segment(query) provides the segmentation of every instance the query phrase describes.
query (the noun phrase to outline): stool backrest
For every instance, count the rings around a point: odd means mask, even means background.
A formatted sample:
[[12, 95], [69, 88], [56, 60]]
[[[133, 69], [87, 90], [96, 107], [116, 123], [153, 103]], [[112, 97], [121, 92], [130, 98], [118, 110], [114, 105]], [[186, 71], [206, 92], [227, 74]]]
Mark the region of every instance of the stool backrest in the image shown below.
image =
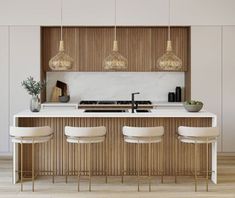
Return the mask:
[[192, 127], [180, 126], [178, 129], [178, 134], [182, 136], [193, 137], [218, 137], [219, 135], [219, 131], [218, 127]]
[[11, 126], [10, 129], [10, 136], [17, 137], [37, 137], [48, 136], [52, 134], [53, 134], [52, 130], [49, 126], [37, 127], [15, 127]]
[[136, 137], [158, 137], [163, 135], [164, 133], [164, 128], [163, 126], [153, 127], [136, 127], [124, 126], [123, 129], [123, 133], [125, 136]]
[[102, 126], [96, 127], [77, 127], [65, 126], [65, 134], [66, 136], [75, 137], [89, 137], [100, 136], [104, 136], [106, 133], [106, 127]]

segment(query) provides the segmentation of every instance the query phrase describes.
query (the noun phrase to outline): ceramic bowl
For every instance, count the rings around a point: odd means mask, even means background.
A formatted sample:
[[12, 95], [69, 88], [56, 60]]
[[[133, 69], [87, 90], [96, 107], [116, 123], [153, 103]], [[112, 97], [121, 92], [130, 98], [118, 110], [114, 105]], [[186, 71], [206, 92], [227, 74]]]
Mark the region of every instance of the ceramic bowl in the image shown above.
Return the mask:
[[184, 103], [184, 108], [189, 112], [198, 112], [202, 109], [203, 105], [204, 104], [198, 104], [192, 105]]

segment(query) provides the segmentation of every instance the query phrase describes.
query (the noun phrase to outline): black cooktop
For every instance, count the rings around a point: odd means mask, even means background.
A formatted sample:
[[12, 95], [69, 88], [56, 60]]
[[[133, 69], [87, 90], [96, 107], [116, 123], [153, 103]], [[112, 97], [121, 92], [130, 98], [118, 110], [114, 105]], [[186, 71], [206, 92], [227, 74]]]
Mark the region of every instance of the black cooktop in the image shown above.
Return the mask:
[[[107, 100], [108, 101], [104, 100], [97, 101], [95, 100], [83, 100], [79, 102], [81, 103], [79, 104], [84, 105], [110, 105], [114, 104], [121, 105], [129, 105], [133, 102], [130, 100], [117, 100], [119, 101]], [[151, 101], [147, 100], [135, 100], [135, 104], [136, 103], [140, 105], [151, 105], [152, 103]]]

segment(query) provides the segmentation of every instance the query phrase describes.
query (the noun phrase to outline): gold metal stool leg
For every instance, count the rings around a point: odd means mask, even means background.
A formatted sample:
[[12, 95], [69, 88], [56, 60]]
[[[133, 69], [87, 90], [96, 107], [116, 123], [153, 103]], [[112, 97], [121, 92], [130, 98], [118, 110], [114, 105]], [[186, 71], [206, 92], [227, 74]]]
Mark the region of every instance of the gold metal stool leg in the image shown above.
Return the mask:
[[177, 173], [178, 169], [178, 163], [177, 165], [178, 161], [177, 162], [178, 158], [177, 160], [178, 157], [178, 152], [177, 154], [178, 150], [177, 146], [178, 148], [177, 143], [177, 138], [176, 136], [175, 143], [175, 183], [177, 183], [177, 177], [178, 171]]
[[207, 138], [206, 149], [206, 190], [208, 193], [208, 140]]
[[160, 143], [162, 147], [162, 159], [161, 157], [162, 162], [161, 165], [162, 163], [161, 172], [161, 183], [163, 183], [164, 169], [164, 148], [163, 139], [161, 143]]
[[89, 154], [89, 190], [91, 193], [91, 143], [89, 143], [88, 147], [89, 145], [89, 152], [88, 150]]
[[149, 143], [149, 154], [148, 158], [149, 162], [148, 172], [149, 176], [149, 192], [151, 192], [151, 143]]
[[140, 164], [139, 166], [140, 160], [140, 158], [139, 153], [140, 155], [139, 148], [139, 142], [138, 140], [137, 147], [137, 167], [138, 181], [138, 193], [140, 191], [139, 184], [139, 174], [140, 176], [139, 172], [139, 168]]
[[66, 184], [68, 181], [69, 167], [69, 144], [67, 141], [67, 158], [66, 169], [66, 173], [65, 173], [66, 175], [65, 178], [66, 176], [65, 180]]
[[35, 161], [34, 154], [34, 138], [32, 141], [32, 190], [34, 193], [34, 159]]
[[55, 162], [54, 164], [55, 159], [54, 159], [56, 154], [55, 151], [55, 140], [53, 135], [52, 141], [51, 139], [53, 145], [52, 146], [52, 183], [54, 184], [55, 171], [54, 168]]
[[195, 142], [195, 192], [197, 192], [197, 142]]
[[122, 178], [121, 179], [122, 184], [124, 181], [124, 174], [125, 160], [125, 142], [123, 138], [123, 145], [121, 155], [122, 153], [121, 162], [121, 167], [122, 165], [121, 174]]
[[21, 174], [20, 172], [21, 176], [21, 181], [20, 179], [21, 185], [21, 193], [23, 190], [23, 147], [22, 138], [21, 141]]
[[[108, 153], [107, 155], [108, 149], [106, 149], [106, 144], [105, 146], [105, 157], [104, 162], [105, 160], [104, 164], [105, 162], [105, 175], [106, 173], [105, 177], [105, 181], [106, 185], [108, 181], [108, 164], [107, 166], [108, 160], [107, 159]], [[104, 143], [105, 145], [105, 140]]]
[[77, 147], [77, 168], [78, 176], [77, 174], [78, 184], [78, 191], [80, 191], [80, 152], [79, 154], [80, 151], [79, 146], [80, 146], [78, 142]]

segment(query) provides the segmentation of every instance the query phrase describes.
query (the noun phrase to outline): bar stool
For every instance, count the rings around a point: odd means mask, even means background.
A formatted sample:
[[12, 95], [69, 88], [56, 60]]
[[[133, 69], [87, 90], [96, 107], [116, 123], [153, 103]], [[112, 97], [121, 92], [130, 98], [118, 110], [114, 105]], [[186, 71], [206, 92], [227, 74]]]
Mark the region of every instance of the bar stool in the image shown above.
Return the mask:
[[[195, 186], [195, 192], [197, 192], [197, 173], [198, 175], [197, 166], [197, 145], [200, 144], [206, 144], [206, 191], [208, 191], [208, 175], [209, 171], [208, 168], [209, 164], [208, 157], [209, 144], [215, 143], [217, 140], [218, 135], [219, 137], [219, 129], [216, 127], [190, 127], [180, 126], [178, 129], [178, 138], [180, 142], [188, 144], [194, 144], [194, 166]], [[175, 177], [175, 181], [177, 184], [177, 172], [178, 174], [177, 166], [177, 162], [176, 160], [175, 166], [176, 164]], [[175, 149], [176, 153], [175, 158], [177, 160], [177, 145]]]
[[[138, 193], [140, 190], [139, 186], [140, 168], [140, 148], [140, 144], [148, 144], [148, 171], [149, 187], [149, 191], [151, 191], [151, 149], [152, 143], [158, 143], [162, 142], [163, 137], [164, 133], [164, 128], [163, 126], [155, 127], [134, 127], [124, 126], [123, 129], [124, 140], [123, 145], [123, 153], [122, 151], [123, 156], [122, 179], [122, 184], [123, 182], [124, 172], [129, 172], [124, 170], [124, 166], [125, 160], [124, 161], [125, 146], [125, 142], [128, 143], [133, 144], [137, 144], [137, 167], [138, 187]], [[163, 153], [162, 153], [162, 157], [161, 178], [162, 184], [163, 182], [163, 170], [164, 166]], [[163, 152], [163, 143], [162, 145], [162, 152]], [[158, 168], [158, 172], [160, 172], [159, 170]]]
[[[80, 168], [80, 164], [78, 161], [77, 166], [77, 170], [78, 174], [77, 173], [78, 185], [78, 191], [80, 191], [80, 173], [83, 172], [88, 172], [89, 174], [89, 191], [91, 191], [91, 158], [92, 160], [91, 153], [91, 144], [96, 143], [100, 143], [104, 142], [106, 133], [106, 129], [104, 126], [94, 127], [74, 127], [66, 126], [65, 129], [65, 134], [67, 138], [67, 143], [77, 144], [77, 157], [79, 161], [80, 156], [79, 147], [80, 144], [88, 144], [88, 150], [89, 158], [88, 156], [89, 162], [89, 170], [87, 171], [81, 171]], [[75, 171], [70, 171], [68, 166], [69, 162], [69, 155], [68, 155], [67, 159], [68, 159], [67, 163], [66, 178], [66, 184], [67, 182], [67, 178], [69, 173]], [[107, 184], [107, 166], [105, 162], [105, 170], [106, 177], [105, 179]], [[105, 151], [104, 157], [106, 160], [106, 152], [108, 151]], [[69, 149], [68, 148], [68, 152], [69, 154]]]
[[[53, 139], [53, 133], [51, 128], [47, 126], [39, 127], [12, 127], [14, 126], [10, 127], [10, 135], [13, 143], [19, 144], [21, 145], [20, 150], [20, 164], [21, 170], [16, 172], [20, 172], [21, 191], [23, 191], [23, 173], [27, 172], [31, 172], [32, 174], [32, 190], [34, 193], [34, 178], [36, 173], [41, 172], [48, 172], [52, 173], [52, 181], [54, 184], [54, 144], [53, 142], [52, 163], [53, 171], [38, 171], [40, 170], [35, 171], [35, 144], [44, 143], [48, 142]], [[23, 145], [26, 144], [32, 144], [32, 171], [24, 171], [23, 168], [23, 159], [24, 161], [23, 154]]]

